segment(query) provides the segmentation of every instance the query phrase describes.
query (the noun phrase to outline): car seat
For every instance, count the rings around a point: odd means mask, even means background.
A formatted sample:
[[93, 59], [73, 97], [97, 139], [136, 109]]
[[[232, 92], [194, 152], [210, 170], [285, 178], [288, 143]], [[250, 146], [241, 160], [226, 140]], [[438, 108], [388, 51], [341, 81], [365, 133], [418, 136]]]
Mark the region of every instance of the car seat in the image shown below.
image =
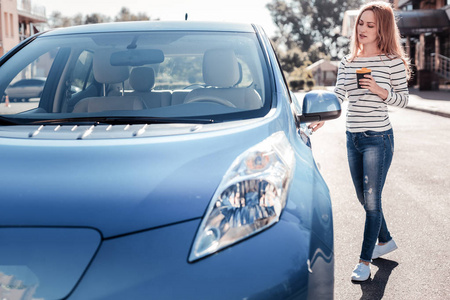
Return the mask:
[[221, 104], [247, 110], [258, 109], [262, 107], [262, 101], [260, 95], [252, 87], [235, 87], [241, 77], [239, 64], [234, 52], [232, 49], [212, 49], [206, 51], [203, 58], [203, 78], [207, 87], [192, 90], [186, 97], [184, 103], [189, 103], [201, 101], [222, 103]]

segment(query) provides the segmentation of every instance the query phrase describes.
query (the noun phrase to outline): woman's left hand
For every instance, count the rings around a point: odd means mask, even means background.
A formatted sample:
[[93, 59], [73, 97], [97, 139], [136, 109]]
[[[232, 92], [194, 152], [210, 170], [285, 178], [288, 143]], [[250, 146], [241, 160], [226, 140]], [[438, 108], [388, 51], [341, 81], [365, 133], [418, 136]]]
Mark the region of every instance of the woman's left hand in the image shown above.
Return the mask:
[[378, 85], [372, 75], [365, 74], [363, 79], [359, 79], [361, 80], [359, 82], [362, 88], [367, 89], [373, 93], [376, 94], [384, 100], [386, 100], [388, 96], [388, 91]]

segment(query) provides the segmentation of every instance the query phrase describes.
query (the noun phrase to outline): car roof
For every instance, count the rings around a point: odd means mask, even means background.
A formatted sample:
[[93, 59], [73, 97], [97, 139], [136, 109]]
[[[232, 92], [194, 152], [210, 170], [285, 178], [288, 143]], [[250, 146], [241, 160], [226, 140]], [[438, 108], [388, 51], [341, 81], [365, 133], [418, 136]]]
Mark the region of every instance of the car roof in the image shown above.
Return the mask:
[[43, 36], [64, 35], [76, 34], [95, 33], [120, 32], [139, 31], [213, 31], [236, 32], [255, 32], [252, 24], [224, 22], [211, 22], [189, 21], [135, 21], [133, 22], [124, 22], [102, 23], [76, 26], [64, 28], [61, 28], [49, 31], [43, 34]]

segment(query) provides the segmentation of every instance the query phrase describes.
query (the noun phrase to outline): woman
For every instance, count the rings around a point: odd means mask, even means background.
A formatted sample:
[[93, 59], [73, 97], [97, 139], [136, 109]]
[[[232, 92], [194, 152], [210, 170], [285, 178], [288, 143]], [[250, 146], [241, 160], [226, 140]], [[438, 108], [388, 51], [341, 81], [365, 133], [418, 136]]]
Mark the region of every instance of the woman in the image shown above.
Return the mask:
[[[358, 199], [364, 207], [366, 214], [363, 243], [359, 261], [352, 273], [352, 281], [366, 281], [370, 276], [370, 265], [371, 261], [396, 249], [397, 247], [388, 230], [381, 207], [381, 195], [389, 167], [391, 163], [394, 149], [393, 131], [389, 120], [387, 104], [403, 107], [407, 106], [408, 96], [407, 80], [410, 74], [408, 61], [401, 46], [399, 33], [392, 8], [387, 2], [371, 2], [362, 7], [356, 20], [351, 45], [351, 54], [343, 58], [340, 64], [335, 92], [341, 101], [348, 97], [349, 102], [346, 125], [347, 131], [347, 151], [350, 170]], [[358, 88], [356, 70], [363, 68], [371, 69], [371, 74], [366, 74], [359, 80], [360, 88]], [[323, 126], [323, 121], [309, 125], [314, 131]]]

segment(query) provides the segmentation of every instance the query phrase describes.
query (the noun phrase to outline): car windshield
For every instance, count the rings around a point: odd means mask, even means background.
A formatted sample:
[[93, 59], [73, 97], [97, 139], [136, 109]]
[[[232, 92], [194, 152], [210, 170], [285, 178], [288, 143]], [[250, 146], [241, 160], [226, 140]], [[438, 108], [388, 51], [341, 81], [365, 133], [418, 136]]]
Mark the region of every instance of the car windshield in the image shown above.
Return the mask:
[[122, 117], [128, 123], [133, 123], [133, 117], [139, 123], [154, 120], [210, 122], [238, 120], [265, 116], [270, 108], [271, 96], [268, 69], [255, 33], [218, 32], [194, 32], [171, 31], [167, 32], [125, 32], [39, 36], [8, 59], [3, 58], [0, 68], [0, 125], [44, 123], [61, 124], [68, 122], [113, 120], [118, 123]]

